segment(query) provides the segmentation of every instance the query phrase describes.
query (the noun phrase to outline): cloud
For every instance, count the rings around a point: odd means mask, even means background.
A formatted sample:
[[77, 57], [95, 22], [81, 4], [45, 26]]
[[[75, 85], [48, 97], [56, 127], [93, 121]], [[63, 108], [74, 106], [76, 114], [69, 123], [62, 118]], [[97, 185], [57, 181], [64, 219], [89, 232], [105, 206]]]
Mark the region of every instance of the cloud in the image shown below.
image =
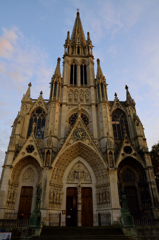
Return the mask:
[[[48, 55], [44, 50], [37, 46], [30, 44], [24, 40], [23, 35], [17, 28], [7, 29], [3, 29], [3, 34], [0, 38], [0, 53], [3, 58], [1, 59], [0, 64], [1, 62], [0, 73], [1, 79], [4, 79], [3, 84], [9, 92], [11, 90], [10, 86], [14, 86], [16, 91], [22, 94], [21, 91], [26, 91], [27, 85], [30, 81], [37, 82], [44, 80], [51, 76], [51, 66], [49, 66]], [[42, 88], [46, 89], [45, 83]]]
[[0, 152], [1, 156], [0, 161], [0, 165], [2, 165], [4, 158], [4, 153], [7, 149], [8, 142], [11, 131], [11, 126], [20, 108], [20, 101], [24, 93], [26, 92], [28, 83], [32, 81], [32, 98], [38, 98], [37, 91], [43, 91], [45, 96], [49, 97], [49, 80], [52, 72], [48, 54], [43, 50], [41, 46], [33, 44], [24, 38], [22, 32], [14, 27], [10, 29], [2, 28], [3, 32], [0, 38], [0, 80], [1, 82], [0, 95]]
[[7, 30], [6, 28], [2, 28], [3, 32], [3, 34], [0, 38], [0, 57], [7, 58], [9, 58], [12, 54], [14, 50], [14, 47], [16, 43], [18, 37], [16, 32], [19, 31], [15, 28], [11, 29], [12, 30]]

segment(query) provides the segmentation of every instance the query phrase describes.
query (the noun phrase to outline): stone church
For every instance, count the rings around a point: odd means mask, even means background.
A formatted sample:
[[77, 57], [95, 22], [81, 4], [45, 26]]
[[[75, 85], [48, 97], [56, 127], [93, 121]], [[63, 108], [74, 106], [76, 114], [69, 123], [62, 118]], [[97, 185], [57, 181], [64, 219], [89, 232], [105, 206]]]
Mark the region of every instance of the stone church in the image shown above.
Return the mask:
[[158, 204], [158, 194], [151, 159], [149, 154], [143, 126], [136, 112], [135, 103], [129, 92], [128, 86], [125, 86], [126, 94], [126, 101], [120, 101], [116, 93], [113, 101], [108, 100], [107, 89], [107, 83], [100, 64], [101, 60], [97, 59], [97, 69], [95, 78], [93, 47], [89, 32], [86, 40], [81, 22], [79, 12], [77, 12], [72, 34], [67, 33], [67, 37], [64, 44], [63, 67], [62, 74], [60, 68], [60, 58], [57, 59], [57, 65], [50, 83], [50, 97], [44, 100], [42, 91], [37, 99], [31, 99], [31, 83], [29, 83], [28, 88], [21, 101], [21, 108], [13, 124], [9, 144], [4, 162], [0, 186], [0, 218], [29, 219], [35, 208], [36, 190], [39, 185], [42, 189], [40, 209], [43, 221], [46, 225], [57, 225], [59, 220], [61, 226], [96, 226], [100, 224], [104, 226], [112, 225], [120, 222], [122, 205], [121, 196], [121, 188], [125, 191], [130, 212], [134, 219], [155, 218], [159, 217]]

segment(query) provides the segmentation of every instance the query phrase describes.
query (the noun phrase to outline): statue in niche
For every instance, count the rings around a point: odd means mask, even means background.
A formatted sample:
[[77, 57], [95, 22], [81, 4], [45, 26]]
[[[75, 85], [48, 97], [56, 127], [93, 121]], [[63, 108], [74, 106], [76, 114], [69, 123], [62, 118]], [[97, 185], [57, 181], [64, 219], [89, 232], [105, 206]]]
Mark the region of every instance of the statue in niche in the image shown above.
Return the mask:
[[78, 99], [78, 93], [76, 91], [74, 94], [74, 100], [77, 101]]
[[79, 162], [75, 164], [70, 171], [68, 175], [67, 180], [69, 182], [92, 182], [90, 174], [85, 166], [80, 162]]
[[109, 166], [112, 167], [114, 166], [113, 161], [113, 155], [111, 151], [109, 153]]
[[22, 179], [22, 182], [34, 182], [35, 175], [34, 172], [30, 166], [25, 172]]
[[83, 91], [81, 91], [80, 94], [80, 101], [83, 101], [84, 97]]
[[47, 151], [46, 155], [46, 159], [45, 166], [50, 166], [50, 160], [51, 154], [50, 156], [50, 151]]
[[52, 148], [52, 143], [51, 132], [50, 130], [49, 136], [46, 142], [46, 146]]
[[72, 99], [72, 92], [69, 92], [68, 97], [68, 99], [71, 103]]
[[86, 102], [90, 101], [89, 100], [89, 94], [90, 93], [86, 92], [85, 97], [86, 98]]
[[110, 202], [110, 198], [109, 189], [107, 187], [106, 192], [106, 200], [108, 204]]
[[49, 197], [50, 202], [54, 201], [53, 200], [53, 189], [51, 187]]

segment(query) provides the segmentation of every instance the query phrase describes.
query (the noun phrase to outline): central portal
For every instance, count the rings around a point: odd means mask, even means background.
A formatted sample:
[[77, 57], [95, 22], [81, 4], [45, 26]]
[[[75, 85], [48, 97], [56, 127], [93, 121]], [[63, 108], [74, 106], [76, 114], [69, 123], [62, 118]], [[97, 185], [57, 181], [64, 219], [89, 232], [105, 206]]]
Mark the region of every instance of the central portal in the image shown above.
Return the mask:
[[[66, 226], [76, 226], [80, 224], [78, 222], [77, 224], [77, 219], [81, 219], [81, 225], [84, 226], [93, 226], [93, 212], [92, 193], [92, 188], [90, 187], [83, 187], [82, 186], [81, 191], [77, 191], [77, 188], [75, 187], [69, 187], [67, 188], [66, 197]], [[78, 213], [77, 214], [77, 210], [78, 208]], [[81, 215], [82, 216], [77, 216], [77, 215]], [[80, 212], [79, 210], [80, 208], [81, 210]]]
[[77, 226], [77, 188], [69, 188], [71, 187], [67, 188], [67, 192], [66, 207], [66, 226]]
[[81, 210], [82, 210], [81, 212], [82, 226], [93, 226], [93, 212], [92, 195], [92, 188], [89, 187], [85, 188], [86, 187], [82, 188], [81, 200], [82, 206]]

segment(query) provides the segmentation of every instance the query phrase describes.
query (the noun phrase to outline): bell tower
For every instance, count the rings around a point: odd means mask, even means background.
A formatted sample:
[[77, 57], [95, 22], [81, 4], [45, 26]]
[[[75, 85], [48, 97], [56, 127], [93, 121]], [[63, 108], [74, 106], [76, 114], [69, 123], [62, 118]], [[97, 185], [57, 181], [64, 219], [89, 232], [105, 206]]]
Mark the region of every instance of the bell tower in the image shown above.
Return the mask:
[[64, 46], [63, 67], [63, 82], [61, 104], [61, 126], [60, 141], [61, 145], [68, 134], [70, 129], [69, 119], [71, 115], [77, 113], [78, 104], [81, 103], [81, 111], [83, 118], [87, 117], [89, 124], [89, 129], [96, 140], [98, 139], [97, 128], [97, 123], [96, 100], [96, 88], [94, 72], [94, 64], [93, 47], [89, 32], [87, 34], [87, 41], [85, 38], [79, 11], [77, 13], [71, 37], [68, 31]]

